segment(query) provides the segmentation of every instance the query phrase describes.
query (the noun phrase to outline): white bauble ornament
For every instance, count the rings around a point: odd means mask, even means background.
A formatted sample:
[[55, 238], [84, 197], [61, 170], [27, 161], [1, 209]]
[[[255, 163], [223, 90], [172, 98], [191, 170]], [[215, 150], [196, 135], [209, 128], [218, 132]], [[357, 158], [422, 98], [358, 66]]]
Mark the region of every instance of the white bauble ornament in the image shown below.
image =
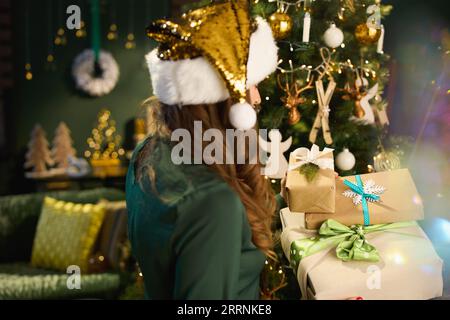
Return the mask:
[[374, 168], [376, 172], [390, 171], [394, 170], [401, 169], [401, 163], [400, 159], [395, 153], [391, 152], [387, 152], [383, 150], [383, 151], [378, 154], [374, 157]]
[[343, 43], [344, 39], [344, 35], [341, 29], [339, 29], [333, 22], [328, 29], [324, 32], [323, 39], [326, 45], [331, 48], [336, 48], [340, 46]]
[[345, 148], [342, 152], [338, 154], [335, 161], [338, 168], [343, 171], [348, 171], [354, 168], [356, 161], [355, 156], [348, 150], [350, 149]]
[[257, 117], [256, 113], [254, 109], [250, 104], [246, 103], [239, 103], [232, 106], [230, 110], [229, 115], [230, 122], [233, 126], [235, 128], [239, 130], [247, 130], [251, 129], [256, 125]]

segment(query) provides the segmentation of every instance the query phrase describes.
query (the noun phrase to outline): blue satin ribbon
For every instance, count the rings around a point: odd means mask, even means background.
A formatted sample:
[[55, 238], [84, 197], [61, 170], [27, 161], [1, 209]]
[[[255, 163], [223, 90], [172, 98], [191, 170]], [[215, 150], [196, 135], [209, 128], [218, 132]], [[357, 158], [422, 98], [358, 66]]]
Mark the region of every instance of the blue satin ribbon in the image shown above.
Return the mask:
[[380, 200], [380, 196], [378, 195], [365, 193], [364, 190], [364, 186], [361, 178], [359, 175], [355, 176], [357, 185], [347, 180], [344, 180], [344, 184], [349, 187], [352, 191], [362, 196], [362, 204], [364, 219], [364, 225], [369, 227], [370, 223], [370, 216], [368, 206], [367, 199], [371, 199], [375, 201], [379, 201]]

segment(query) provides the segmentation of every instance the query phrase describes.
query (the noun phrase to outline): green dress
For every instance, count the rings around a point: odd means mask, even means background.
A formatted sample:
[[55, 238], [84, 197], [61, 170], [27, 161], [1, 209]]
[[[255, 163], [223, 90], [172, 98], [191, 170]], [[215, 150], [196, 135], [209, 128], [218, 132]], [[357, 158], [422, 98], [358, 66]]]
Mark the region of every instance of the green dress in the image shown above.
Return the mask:
[[156, 147], [146, 161], [153, 168], [156, 178], [156, 186], [152, 187], [147, 177], [140, 182], [135, 180], [135, 162], [137, 154], [149, 140], [149, 138], [137, 147], [133, 155], [127, 177], [126, 193], [129, 216], [129, 234], [133, 254], [138, 262], [144, 277], [146, 299], [258, 299], [260, 274], [264, 265], [265, 256], [252, 242], [252, 235], [244, 207], [239, 197], [228, 185], [204, 165], [174, 165], [170, 158], [171, 152], [170, 141], [156, 141]]

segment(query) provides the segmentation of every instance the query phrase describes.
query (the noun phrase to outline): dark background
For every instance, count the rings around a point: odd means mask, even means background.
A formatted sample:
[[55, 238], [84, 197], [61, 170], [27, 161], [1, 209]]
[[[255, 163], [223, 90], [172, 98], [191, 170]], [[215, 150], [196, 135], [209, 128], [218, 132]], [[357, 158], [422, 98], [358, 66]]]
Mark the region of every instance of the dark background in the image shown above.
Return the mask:
[[[67, 46], [55, 47], [56, 70], [50, 72], [46, 61], [49, 40], [48, 25], [48, 8], [49, 0], [37, 1], [11, 0], [13, 60], [14, 70], [13, 74], [14, 86], [4, 93], [5, 106], [3, 120], [0, 110], [0, 126], [5, 128], [5, 143], [2, 149], [0, 176], [0, 194], [28, 192], [27, 182], [23, 179], [23, 158], [30, 133], [35, 123], [40, 123], [47, 133], [47, 137], [50, 142], [59, 121], [65, 121], [71, 130], [75, 148], [78, 152], [78, 156], [82, 156], [87, 146], [86, 141], [95, 122], [98, 113], [103, 107], [111, 110], [112, 116], [117, 122], [117, 128], [120, 134], [124, 136], [126, 126], [140, 113], [142, 102], [152, 94], [148, 71], [145, 65], [144, 55], [154, 46], [146, 37], [145, 28], [149, 21], [169, 14], [169, 5], [168, 1], [140, 0], [123, 1], [117, 0], [101, 1], [102, 36], [102, 49], [112, 52], [120, 68], [120, 76], [118, 84], [111, 94], [101, 98], [90, 98], [75, 89], [71, 74], [72, 62], [77, 55], [90, 46], [89, 29], [87, 38], [77, 39], [72, 31], [67, 31]], [[89, 0], [53, 0], [53, 36], [60, 24], [66, 20], [65, 8], [72, 3], [81, 6], [82, 17], [89, 27], [90, 17]], [[25, 51], [25, 24], [27, 5], [30, 13], [30, 52], [33, 75], [33, 81], [24, 80]], [[130, 4], [134, 2], [134, 12], [132, 24], [137, 44], [135, 49], [129, 50], [123, 48], [129, 28]], [[106, 33], [111, 22], [112, 2], [116, 7], [119, 39], [115, 41], [106, 41]], [[64, 9], [57, 13], [59, 6]]]
[[[120, 132], [123, 136], [126, 127], [141, 110], [141, 102], [151, 95], [149, 77], [144, 62], [144, 56], [153, 45], [145, 36], [144, 29], [150, 20], [178, 12], [181, 6], [192, 1], [134, 0], [121, 1], [117, 0], [101, 1], [103, 35], [111, 22], [112, 2], [116, 5], [119, 40], [111, 42], [102, 37], [102, 48], [112, 52], [120, 66], [121, 76], [116, 89], [106, 97], [92, 99], [75, 90], [70, 73], [71, 64], [76, 55], [91, 44], [89, 38], [77, 39], [71, 31], [67, 31], [68, 43], [65, 47], [55, 47], [56, 71], [47, 70], [46, 59], [49, 41], [48, 22], [48, 3], [53, 2], [53, 35], [66, 16], [64, 12], [56, 13], [60, 1], [60, 9], [77, 3], [82, 9], [82, 16], [89, 26], [90, 17], [88, 0], [45, 0], [41, 1], [21, 0], [0, 0], [0, 99], [4, 105], [0, 109], [0, 194], [29, 192], [23, 177], [23, 158], [30, 133], [35, 123], [40, 123], [46, 131], [50, 141], [58, 122], [65, 121], [71, 129], [78, 156], [83, 154], [90, 131], [95, 122], [98, 111], [103, 108], [109, 108]], [[426, 141], [439, 134], [439, 130], [424, 122], [431, 90], [430, 84], [442, 73], [442, 53], [439, 49], [442, 30], [448, 27], [448, 1], [442, 0], [392, 0], [383, 2], [394, 4], [393, 14], [384, 22], [387, 29], [385, 51], [392, 55], [392, 92], [387, 93], [393, 96], [393, 103], [390, 107], [391, 133], [406, 135]], [[25, 50], [25, 22], [27, 3], [30, 11], [30, 54], [34, 77], [32, 81], [24, 81]], [[134, 4], [133, 26], [137, 44], [136, 50], [125, 50], [124, 45], [129, 26], [130, 7]], [[13, 81], [13, 86], [7, 86], [6, 80]], [[8, 54], [8, 49], [12, 49], [12, 54]]]

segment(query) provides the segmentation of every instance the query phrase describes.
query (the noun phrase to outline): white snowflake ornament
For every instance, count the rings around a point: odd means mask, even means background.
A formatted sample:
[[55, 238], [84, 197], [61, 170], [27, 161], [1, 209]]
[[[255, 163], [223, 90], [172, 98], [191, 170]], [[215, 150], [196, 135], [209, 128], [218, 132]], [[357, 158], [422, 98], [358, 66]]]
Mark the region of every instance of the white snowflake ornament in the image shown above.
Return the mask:
[[[385, 187], [378, 185], [377, 186], [373, 180], [367, 180], [364, 184], [363, 189], [364, 187], [364, 194], [371, 195], [378, 195], [383, 194], [386, 189]], [[362, 203], [362, 195], [358, 194], [350, 189], [343, 192], [344, 197], [353, 198], [353, 202], [356, 206]], [[378, 201], [370, 197], [366, 197], [366, 200], [370, 202], [376, 202]]]

